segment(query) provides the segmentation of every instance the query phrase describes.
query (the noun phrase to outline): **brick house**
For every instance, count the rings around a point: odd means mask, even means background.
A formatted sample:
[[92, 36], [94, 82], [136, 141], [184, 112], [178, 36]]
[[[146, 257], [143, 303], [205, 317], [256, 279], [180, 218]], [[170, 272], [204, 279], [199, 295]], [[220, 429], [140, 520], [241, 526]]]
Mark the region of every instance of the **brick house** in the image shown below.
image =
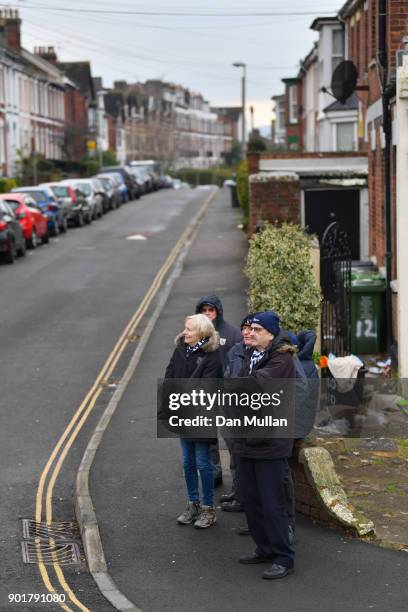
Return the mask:
[[[369, 170], [370, 254], [379, 267], [385, 266], [385, 250], [384, 171], [384, 142], [381, 82], [383, 69], [378, 58], [379, 34], [378, 2], [371, 0], [364, 2], [356, 0], [350, 0], [344, 4], [339, 13], [340, 18], [345, 22], [347, 44], [347, 57], [356, 64], [359, 76], [358, 85], [368, 86], [368, 91], [357, 92], [362, 106], [362, 117], [359, 142], [368, 147]], [[389, 96], [393, 126], [395, 126], [395, 78], [397, 51], [403, 49], [403, 38], [408, 32], [408, 3], [402, 0], [389, 0], [387, 4], [386, 29], [387, 51], [387, 69], [388, 81], [386, 85]], [[395, 127], [393, 133], [391, 156], [392, 242], [395, 246], [395, 235], [396, 151]], [[392, 263], [393, 279], [396, 273], [396, 263], [394, 255]], [[391, 252], [395, 254], [395, 247]]]
[[[389, 225], [390, 239], [388, 246], [390, 279], [393, 290], [392, 300], [393, 326], [394, 338], [398, 336], [396, 279], [397, 275], [396, 222], [396, 82], [397, 52], [404, 48], [403, 38], [408, 34], [408, 3], [403, 0], [387, 0], [384, 24], [385, 50], [380, 53], [381, 31], [378, 1], [370, 0], [364, 1], [348, 0], [339, 11], [339, 16], [345, 25], [347, 45], [347, 57], [355, 63], [359, 74], [358, 85], [367, 87], [367, 91], [358, 91], [361, 108], [361, 122], [359, 128], [360, 146], [366, 146], [368, 150], [369, 174], [369, 254], [373, 261], [385, 272], [387, 264], [387, 225]], [[383, 119], [383, 90], [385, 94], [386, 106], [389, 110], [391, 138], [390, 149], [390, 211], [387, 216], [385, 204], [386, 198], [385, 182], [387, 150], [385, 146], [385, 137]]]

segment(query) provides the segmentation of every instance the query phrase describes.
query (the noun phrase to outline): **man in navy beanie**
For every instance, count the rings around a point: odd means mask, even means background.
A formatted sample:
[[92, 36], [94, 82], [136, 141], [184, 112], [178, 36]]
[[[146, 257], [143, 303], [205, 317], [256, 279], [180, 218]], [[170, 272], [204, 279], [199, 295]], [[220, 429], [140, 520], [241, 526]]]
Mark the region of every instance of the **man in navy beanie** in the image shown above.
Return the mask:
[[[239, 562], [243, 564], [255, 564], [272, 562], [271, 567], [264, 571], [262, 577], [269, 580], [283, 578], [294, 569], [294, 552], [289, 543], [289, 523], [285, 477], [288, 468], [287, 459], [292, 455], [293, 439], [273, 438], [251, 439], [233, 439], [232, 444], [233, 452], [239, 456], [240, 476], [240, 490], [250, 533], [256, 544], [255, 552], [240, 557]], [[286, 335], [281, 333], [279, 316], [273, 311], [255, 313], [251, 323], [251, 335], [254, 346], [247, 351], [239, 377], [254, 377], [261, 380], [270, 378], [285, 379], [295, 379], [295, 369], [293, 355], [296, 349], [286, 341]]]

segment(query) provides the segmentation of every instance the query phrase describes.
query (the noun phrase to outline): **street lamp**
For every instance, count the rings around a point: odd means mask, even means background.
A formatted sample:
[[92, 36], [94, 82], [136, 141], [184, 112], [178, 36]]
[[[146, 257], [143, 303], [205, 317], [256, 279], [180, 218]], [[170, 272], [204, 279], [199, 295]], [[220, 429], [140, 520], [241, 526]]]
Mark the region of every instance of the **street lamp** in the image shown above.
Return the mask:
[[245, 158], [246, 154], [246, 122], [245, 118], [246, 98], [246, 64], [242, 62], [235, 62], [232, 64], [234, 67], [243, 68], [242, 77], [242, 104], [241, 102], [242, 108], [242, 142], [241, 146], [242, 152], [242, 157]]

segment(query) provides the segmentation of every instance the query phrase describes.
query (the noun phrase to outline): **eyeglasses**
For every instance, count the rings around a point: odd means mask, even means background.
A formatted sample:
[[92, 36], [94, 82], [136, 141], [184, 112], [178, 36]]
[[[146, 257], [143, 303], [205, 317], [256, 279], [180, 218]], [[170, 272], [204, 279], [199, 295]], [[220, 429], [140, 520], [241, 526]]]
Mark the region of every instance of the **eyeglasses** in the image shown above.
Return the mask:
[[258, 333], [264, 331], [266, 330], [262, 327], [255, 327], [251, 326], [251, 331]]

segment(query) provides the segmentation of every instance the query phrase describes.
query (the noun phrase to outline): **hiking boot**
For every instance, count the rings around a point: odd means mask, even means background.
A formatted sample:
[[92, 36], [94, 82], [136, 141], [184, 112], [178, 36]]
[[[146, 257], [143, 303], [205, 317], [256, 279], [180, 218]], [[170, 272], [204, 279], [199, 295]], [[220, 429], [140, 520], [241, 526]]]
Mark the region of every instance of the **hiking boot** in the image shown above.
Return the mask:
[[200, 529], [204, 529], [209, 527], [213, 525], [216, 521], [216, 514], [215, 507], [211, 506], [202, 506], [201, 512], [194, 524], [194, 527]]
[[194, 522], [200, 515], [201, 511], [201, 506], [199, 500], [194, 502], [188, 502], [187, 506], [185, 510], [182, 514], [177, 517], [177, 522], [180, 524], [190, 524]]

